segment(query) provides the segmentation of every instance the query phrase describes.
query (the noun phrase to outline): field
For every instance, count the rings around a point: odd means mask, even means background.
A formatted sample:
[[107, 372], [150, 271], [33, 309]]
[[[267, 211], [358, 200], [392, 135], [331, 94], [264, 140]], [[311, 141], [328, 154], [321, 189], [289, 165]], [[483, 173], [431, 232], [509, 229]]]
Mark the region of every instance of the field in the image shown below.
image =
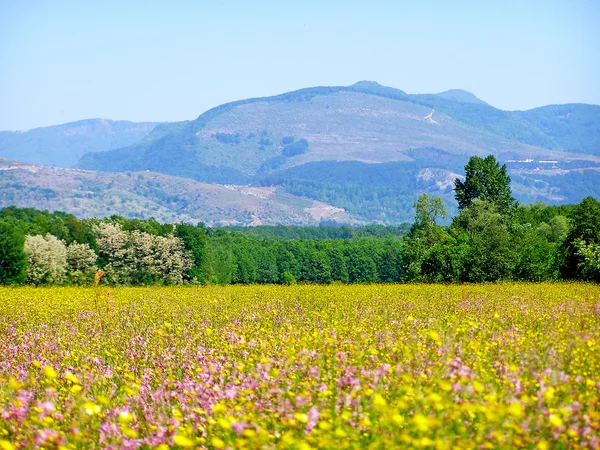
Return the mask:
[[600, 448], [600, 286], [581, 284], [501, 284], [472, 286], [254, 286], [238, 287], [85, 289], [81, 288], [0, 288], [0, 448], [225, 448], [535, 448]]

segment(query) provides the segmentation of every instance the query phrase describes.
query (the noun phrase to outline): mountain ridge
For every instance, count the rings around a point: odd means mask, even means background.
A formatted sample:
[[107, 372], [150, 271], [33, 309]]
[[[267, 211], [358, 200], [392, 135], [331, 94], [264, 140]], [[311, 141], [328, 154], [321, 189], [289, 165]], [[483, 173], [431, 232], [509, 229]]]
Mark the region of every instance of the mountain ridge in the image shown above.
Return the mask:
[[95, 118], [97, 119], [87, 119], [46, 127], [39, 127], [24, 131], [0, 131], [0, 157], [25, 161], [30, 163], [71, 167], [75, 166], [83, 154], [91, 152], [100, 152], [119, 148], [137, 143], [155, 128], [157, 122], [136, 122]]
[[[243, 182], [263, 171], [270, 171], [316, 160], [361, 160], [375, 163], [410, 159], [403, 156], [404, 150], [426, 146], [434, 146], [452, 152], [475, 154], [518, 152], [524, 158], [528, 157], [596, 160], [595, 145], [600, 142], [600, 132], [595, 130], [584, 153], [577, 154], [577, 145], [558, 145], [573, 143], [553, 133], [544, 133], [537, 124], [541, 119], [539, 112], [509, 112], [496, 109], [482, 101], [467, 103], [435, 94], [410, 94], [369, 81], [362, 81], [350, 86], [324, 86], [302, 89], [268, 97], [246, 99], [227, 103], [210, 109], [189, 122], [170, 124], [172, 128], [158, 134], [151, 132], [143, 142], [107, 154], [83, 155], [78, 167], [102, 170], [115, 170], [114, 160], [124, 165], [116, 170], [152, 170], [214, 182]], [[306, 150], [290, 156], [284, 152], [280, 141], [289, 137], [308, 142]], [[223, 172], [223, 178], [216, 174], [209, 175], [211, 171]], [[356, 132], [361, 126], [364, 132], [358, 137]], [[475, 98], [472, 94], [460, 91], [464, 95]], [[594, 113], [600, 108], [592, 106]]]
[[[412, 94], [371, 81], [361, 81], [349, 86], [324, 86], [302, 89], [273, 96], [238, 100], [211, 108], [192, 120], [157, 124], [132, 145], [83, 155], [76, 167], [108, 173], [117, 178], [128, 172], [161, 174], [218, 186], [233, 185], [251, 189], [269, 189], [292, 197], [279, 197], [284, 204], [295, 204], [300, 197], [341, 209], [359, 221], [389, 224], [412, 220], [412, 204], [421, 192], [440, 196], [451, 210], [456, 207], [452, 193], [452, 181], [459, 176], [469, 156], [493, 154], [508, 167], [516, 197], [522, 202], [577, 203], [586, 195], [600, 196], [600, 106], [580, 104], [551, 105], [526, 111], [505, 111], [494, 108], [467, 91], [451, 90], [436, 94]], [[169, 180], [161, 178], [157, 189], [164, 191], [171, 185]], [[295, 221], [295, 213], [288, 217], [280, 216], [280, 220]], [[243, 219], [241, 223], [250, 224], [252, 220]], [[30, 184], [32, 196], [36, 187]]]

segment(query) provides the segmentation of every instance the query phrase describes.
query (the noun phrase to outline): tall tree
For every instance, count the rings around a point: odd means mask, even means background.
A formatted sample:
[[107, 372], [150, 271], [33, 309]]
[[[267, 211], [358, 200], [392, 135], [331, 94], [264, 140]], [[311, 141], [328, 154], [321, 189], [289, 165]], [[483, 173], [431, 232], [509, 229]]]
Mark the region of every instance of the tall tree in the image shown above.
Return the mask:
[[24, 246], [25, 238], [17, 226], [7, 221], [0, 220], [0, 284], [7, 284], [20, 283], [25, 281], [27, 276], [27, 257], [24, 251]]
[[461, 210], [469, 206], [476, 199], [483, 200], [495, 204], [499, 212], [505, 213], [515, 204], [515, 200], [512, 196], [510, 185], [511, 180], [507, 173], [506, 165], [500, 165], [492, 154], [484, 158], [475, 156], [470, 158], [465, 168], [465, 180], [464, 182], [457, 178], [454, 182], [455, 197]]

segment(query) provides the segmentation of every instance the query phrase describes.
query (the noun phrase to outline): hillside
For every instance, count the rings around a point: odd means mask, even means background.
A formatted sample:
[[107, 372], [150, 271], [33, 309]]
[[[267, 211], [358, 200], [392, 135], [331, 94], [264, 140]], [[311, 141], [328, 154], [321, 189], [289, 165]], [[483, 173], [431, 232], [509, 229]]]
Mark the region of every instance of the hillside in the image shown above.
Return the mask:
[[[362, 82], [352, 86], [311, 88], [267, 98], [244, 100], [223, 105], [208, 111], [195, 120], [182, 124], [166, 134], [162, 129], [133, 146], [109, 152], [84, 155], [79, 167], [96, 170], [148, 170], [194, 178], [202, 181], [228, 183], [248, 182], [266, 173], [317, 161], [358, 161], [368, 163], [380, 163], [411, 160], [405, 151], [423, 147], [435, 147], [458, 155], [511, 154], [520, 158], [562, 159], [575, 157], [560, 149], [555, 138], [545, 134], [518, 114], [498, 110], [482, 102], [464, 102], [464, 97], [473, 95], [463, 92], [458, 101], [456, 94], [424, 95], [409, 95], [401, 91], [369, 82]], [[581, 154], [578, 158], [590, 158]]]
[[600, 107], [595, 105], [579, 104], [565, 104], [563, 105], [551, 105], [517, 113], [524, 119], [541, 130], [547, 135], [553, 138], [558, 145], [568, 151], [600, 156]]
[[157, 123], [135, 123], [127, 121], [116, 121], [100, 119], [90, 119], [60, 125], [38, 128], [23, 132], [0, 131], [0, 157], [20, 160], [35, 164], [52, 165], [66, 167], [74, 167], [83, 154], [111, 150], [135, 144], [149, 134]]
[[[116, 149], [84, 154], [77, 165], [81, 169], [108, 172], [150, 172], [220, 185], [250, 186], [276, 193], [263, 201], [272, 205], [277, 197], [284, 204], [307, 198], [340, 208], [360, 221], [394, 224], [412, 220], [414, 199], [422, 192], [441, 196], [451, 211], [455, 208], [452, 190], [454, 179], [461, 174], [469, 156], [493, 154], [508, 166], [515, 195], [521, 202], [576, 203], [587, 195], [600, 196], [600, 106], [576, 104], [547, 106], [527, 111], [501, 111], [466, 91], [451, 90], [437, 94], [411, 94], [364, 80], [351, 86], [308, 88], [271, 97], [240, 100], [213, 108], [191, 121], [159, 124], [131, 145]], [[307, 223], [305, 216], [285, 213], [278, 220]], [[149, 214], [139, 199], [133, 202], [140, 210], [132, 209], [131, 214]], [[232, 215], [242, 224], [253, 223], [253, 219], [241, 218], [238, 211]], [[218, 223], [218, 214], [206, 216], [199, 213], [203, 217]], [[39, 140], [36, 152], [45, 153]], [[188, 213], [175, 207], [174, 214]], [[232, 219], [225, 213], [223, 221]], [[127, 190], [119, 195], [131, 195]], [[183, 190], [177, 195], [187, 196]]]
[[598, 195], [600, 180], [597, 169], [600, 159], [600, 105], [572, 105], [550, 106], [523, 112], [502, 111], [487, 104], [469, 92], [452, 90], [437, 94], [412, 95], [399, 90], [364, 81], [348, 87], [316, 87], [265, 98], [241, 100], [211, 109], [194, 120], [157, 128], [138, 144], [109, 152], [84, 155], [79, 165], [87, 169], [112, 171], [149, 170], [214, 183], [231, 183], [281, 187], [290, 193], [319, 200], [342, 208], [367, 220], [393, 223], [412, 219], [412, 202], [420, 192], [442, 196], [449, 207], [453, 207], [452, 182], [470, 156], [492, 154], [508, 164], [515, 181], [513, 188], [520, 201], [579, 202], [583, 193]]
[[[238, 101], [211, 109], [194, 120], [175, 127], [167, 133], [162, 130], [151, 134], [142, 142], [124, 149], [83, 156], [79, 167], [96, 170], [150, 170], [213, 182], [247, 182], [266, 173], [317, 161], [358, 161], [368, 163], [380, 163], [411, 160], [405, 151], [423, 147], [435, 147], [457, 155], [509, 154], [515, 159], [600, 160], [595, 156], [595, 149], [600, 141], [600, 132], [575, 121], [554, 122], [544, 127], [535, 112], [527, 113], [502, 111], [484, 103], [468, 92], [455, 90], [435, 95], [412, 95], [371, 82], [362, 82], [346, 87], [324, 87], [310, 88], [271, 97]], [[591, 105], [568, 105], [579, 115], [589, 115], [591, 123], [596, 123], [600, 107]], [[574, 136], [580, 137], [587, 145], [568, 145], [576, 140]], [[582, 108], [592, 110], [579, 113]]]
[[100, 217], [119, 215], [131, 218], [153, 218], [168, 222], [203, 222], [209, 225], [240, 225], [285, 224], [294, 225], [317, 224], [324, 220], [336, 221], [346, 223], [361, 223], [356, 218], [340, 209], [317, 201], [293, 196], [274, 188], [268, 188], [207, 184], [188, 179], [149, 172], [137, 173], [107, 173], [33, 165], [0, 159], [0, 208], [8, 206], [33, 207], [44, 210], [61, 210], [83, 217]]

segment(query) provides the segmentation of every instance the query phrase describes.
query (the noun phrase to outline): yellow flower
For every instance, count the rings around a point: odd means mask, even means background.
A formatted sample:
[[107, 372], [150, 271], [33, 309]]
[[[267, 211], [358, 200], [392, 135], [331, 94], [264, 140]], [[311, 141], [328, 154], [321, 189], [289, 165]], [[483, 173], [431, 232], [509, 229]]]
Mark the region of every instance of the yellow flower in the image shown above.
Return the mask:
[[384, 397], [379, 394], [375, 394], [373, 397], [373, 405], [376, 409], [380, 409], [387, 406], [387, 402]]
[[15, 448], [15, 446], [13, 444], [6, 440], [2, 439], [0, 439], [0, 449], [3, 450], [14, 450]]
[[221, 449], [225, 447], [225, 442], [219, 438], [218, 437], [214, 437], [211, 441], [212, 446], [217, 449]]
[[544, 440], [542, 440], [536, 445], [536, 449], [539, 450], [548, 450], [550, 449], [550, 445], [548, 441]]
[[508, 411], [509, 413], [517, 418], [519, 418], [523, 417], [524, 413], [524, 409], [521, 403], [518, 402], [514, 402], [510, 404]]
[[65, 379], [75, 384], [81, 384], [80, 380], [74, 375], [70, 372], [66, 371], [68, 372], [65, 372]]
[[119, 421], [123, 423], [130, 423], [132, 420], [133, 422], [133, 415], [128, 411], [121, 411], [119, 414]]
[[303, 413], [294, 413], [293, 417], [297, 420], [302, 423], [307, 423], [308, 421], [308, 415]]
[[48, 365], [45, 365], [43, 371], [45, 377], [50, 380], [56, 379], [58, 375], [57, 371], [52, 367]]
[[560, 416], [555, 414], [550, 414], [549, 419], [549, 421], [553, 427], [559, 427], [563, 426], [564, 423]]
[[[195, 447], [195, 445], [194, 441], [193, 441], [187, 437], [178, 434], [173, 438], [173, 442], [178, 446], [184, 448], [190, 448]], [[216, 447], [219, 448], [223, 448], [221, 447]]]
[[91, 402], [86, 402], [84, 405], [85, 413], [90, 416], [98, 414], [101, 412], [101, 407], [98, 405]]
[[394, 414], [392, 417], [393, 422], [400, 427], [402, 427], [404, 426], [406, 421], [405, 420], [404, 416], [403, 416], [399, 414]]

